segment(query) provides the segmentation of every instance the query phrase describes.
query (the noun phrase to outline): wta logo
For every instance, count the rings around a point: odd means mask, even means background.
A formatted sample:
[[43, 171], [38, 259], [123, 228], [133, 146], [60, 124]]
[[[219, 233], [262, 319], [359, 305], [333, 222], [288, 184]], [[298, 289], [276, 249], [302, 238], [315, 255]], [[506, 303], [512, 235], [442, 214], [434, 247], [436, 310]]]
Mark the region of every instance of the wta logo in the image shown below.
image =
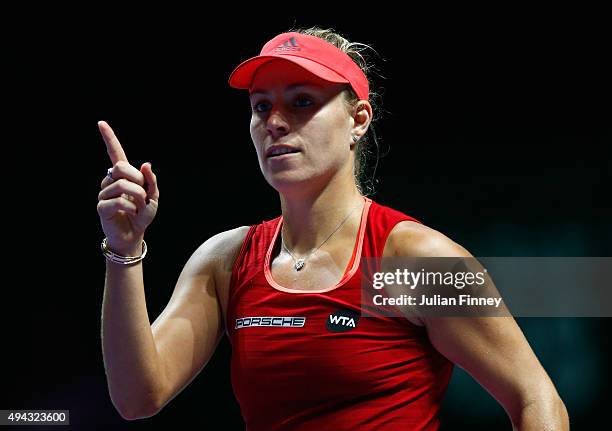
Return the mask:
[[327, 322], [327, 327], [328, 331], [335, 332], [346, 332], [351, 330], [355, 328], [358, 324], [360, 315], [356, 312], [352, 310], [347, 309], [343, 309], [335, 312], [329, 315]]
[[305, 323], [306, 317], [278, 316], [257, 316], [255, 317], [245, 317], [236, 319], [235, 329], [239, 329], [247, 327], [263, 326], [272, 327], [303, 327]]

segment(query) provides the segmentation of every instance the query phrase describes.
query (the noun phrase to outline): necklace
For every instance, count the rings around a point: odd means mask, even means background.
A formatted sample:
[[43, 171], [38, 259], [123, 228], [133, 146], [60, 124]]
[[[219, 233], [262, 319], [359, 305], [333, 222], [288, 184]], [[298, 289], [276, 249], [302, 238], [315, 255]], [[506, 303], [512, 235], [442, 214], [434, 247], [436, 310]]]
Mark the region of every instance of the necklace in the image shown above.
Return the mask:
[[354, 207], [336, 228], [322, 243], [313, 250], [306, 256], [300, 259], [296, 259], [289, 249], [285, 245], [283, 235], [283, 230], [281, 230], [281, 242], [284, 249], [290, 254], [294, 261], [294, 269], [299, 272], [305, 265], [306, 260], [326, 242], [340, 228], [346, 221], [349, 217], [360, 204], [359, 204]]

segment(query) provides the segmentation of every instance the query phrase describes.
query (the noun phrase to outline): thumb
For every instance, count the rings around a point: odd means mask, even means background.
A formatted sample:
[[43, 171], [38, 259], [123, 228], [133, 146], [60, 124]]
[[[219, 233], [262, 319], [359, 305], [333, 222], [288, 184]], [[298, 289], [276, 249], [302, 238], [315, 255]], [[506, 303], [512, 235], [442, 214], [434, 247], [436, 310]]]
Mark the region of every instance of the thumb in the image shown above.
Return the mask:
[[140, 169], [141, 172], [145, 178], [146, 186], [147, 197], [156, 201], [160, 200], [159, 199], [159, 193], [156, 176], [153, 172], [151, 168], [151, 162], [143, 163]]

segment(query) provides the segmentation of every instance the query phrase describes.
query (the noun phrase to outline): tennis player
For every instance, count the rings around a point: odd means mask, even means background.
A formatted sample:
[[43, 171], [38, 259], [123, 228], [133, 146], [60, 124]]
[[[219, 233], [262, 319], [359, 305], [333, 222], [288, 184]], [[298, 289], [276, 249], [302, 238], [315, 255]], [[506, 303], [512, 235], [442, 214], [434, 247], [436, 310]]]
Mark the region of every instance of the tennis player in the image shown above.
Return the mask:
[[100, 186], [98, 211], [105, 236], [101, 248], [107, 259], [102, 321], [103, 356], [111, 399], [121, 416], [129, 420], [155, 415], [196, 377], [211, 357], [224, 334], [232, 346], [231, 381], [248, 431], [349, 430], [438, 430], [440, 406], [455, 363], [466, 370], [502, 404], [516, 430], [569, 430], [567, 411], [554, 386], [512, 317], [362, 317], [361, 264], [366, 257], [421, 256], [473, 257], [465, 248], [410, 216], [372, 200], [367, 193], [371, 184], [365, 178], [367, 155], [376, 153], [372, 123], [375, 113], [363, 45], [350, 42], [332, 30], [316, 28], [291, 30], [276, 36], [264, 45], [259, 55], [240, 63], [229, 77], [230, 86], [247, 91], [252, 110], [250, 132], [264, 179], [279, 193], [280, 215], [276, 218], [218, 233], [203, 243], [188, 260], [179, 277], [168, 305], [151, 326], [147, 313], [143, 275], [143, 259], [146, 253], [145, 232], [157, 213], [160, 193], [150, 162], [138, 168], [130, 164], [117, 137], [106, 121], [98, 124], [112, 163]]

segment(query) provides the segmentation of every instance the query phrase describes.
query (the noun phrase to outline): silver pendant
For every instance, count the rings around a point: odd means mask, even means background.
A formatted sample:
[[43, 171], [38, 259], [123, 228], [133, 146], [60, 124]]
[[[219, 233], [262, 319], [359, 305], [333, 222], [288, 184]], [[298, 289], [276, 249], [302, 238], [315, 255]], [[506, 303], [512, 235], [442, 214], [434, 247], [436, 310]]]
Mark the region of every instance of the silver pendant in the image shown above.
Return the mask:
[[302, 259], [299, 259], [295, 262], [294, 267], [295, 270], [298, 271], [302, 269], [305, 263], [305, 261], [302, 257]]

